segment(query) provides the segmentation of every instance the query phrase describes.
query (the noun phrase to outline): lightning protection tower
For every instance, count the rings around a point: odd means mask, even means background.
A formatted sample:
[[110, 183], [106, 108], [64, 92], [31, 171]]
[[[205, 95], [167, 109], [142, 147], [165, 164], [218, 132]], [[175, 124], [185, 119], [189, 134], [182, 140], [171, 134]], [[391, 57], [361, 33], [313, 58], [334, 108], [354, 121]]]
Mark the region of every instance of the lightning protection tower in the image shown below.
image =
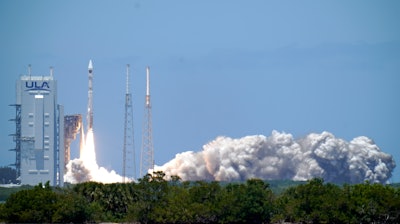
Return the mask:
[[125, 106], [125, 110], [124, 129], [124, 133], [123, 156], [123, 172], [122, 176], [123, 176], [122, 182], [125, 183], [127, 177], [131, 177], [136, 179], [136, 165], [134, 141], [134, 135], [133, 114], [132, 95], [130, 91], [129, 72], [129, 64], [127, 64], [126, 71], [126, 83]]
[[146, 89], [145, 106], [145, 110], [143, 123], [142, 142], [141, 152], [140, 169], [140, 177], [142, 177], [148, 173], [149, 169], [154, 169], [154, 151], [152, 133], [152, 118], [151, 113], [150, 90], [150, 69], [147, 65], [146, 72]]

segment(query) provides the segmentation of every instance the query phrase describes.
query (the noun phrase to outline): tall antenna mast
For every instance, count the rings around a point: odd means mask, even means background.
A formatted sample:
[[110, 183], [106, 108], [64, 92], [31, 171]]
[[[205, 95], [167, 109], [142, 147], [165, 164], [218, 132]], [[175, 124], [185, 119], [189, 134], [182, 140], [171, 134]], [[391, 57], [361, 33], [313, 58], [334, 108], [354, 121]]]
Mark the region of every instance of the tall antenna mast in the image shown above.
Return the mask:
[[150, 90], [150, 70], [149, 66], [147, 66], [146, 71], [146, 89], [145, 106], [145, 110], [142, 137], [141, 157], [140, 164], [140, 177], [142, 177], [147, 174], [147, 173], [150, 169], [154, 170], [154, 150], [152, 134], [152, 118], [151, 113]]
[[[132, 94], [130, 93], [129, 70], [130, 66], [127, 63], [126, 72], [126, 84], [125, 105], [125, 109], [124, 132], [123, 156], [123, 172], [122, 176], [123, 176], [122, 182], [125, 183], [125, 178], [130, 176], [136, 179], [136, 164], [134, 142], [134, 132], [133, 117]], [[132, 173], [127, 172], [130, 170]]]

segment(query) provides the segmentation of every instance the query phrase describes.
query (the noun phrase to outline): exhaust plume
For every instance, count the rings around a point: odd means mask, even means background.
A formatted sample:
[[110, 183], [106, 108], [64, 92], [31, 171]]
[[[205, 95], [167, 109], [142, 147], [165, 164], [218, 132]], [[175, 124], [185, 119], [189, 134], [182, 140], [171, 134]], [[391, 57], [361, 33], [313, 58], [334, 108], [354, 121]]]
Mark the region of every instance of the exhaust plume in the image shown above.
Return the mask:
[[[89, 129], [86, 135], [86, 141], [82, 141], [81, 138], [80, 158], [71, 160], [69, 162], [67, 165], [67, 171], [64, 177], [65, 182], [68, 182], [73, 184], [85, 182], [90, 181], [105, 183], [110, 183], [121, 182], [123, 178], [119, 175], [113, 170], [109, 171], [103, 167], [99, 167], [96, 160], [96, 155], [95, 150], [93, 129]], [[127, 180], [132, 181], [128, 177]], [[83, 133], [81, 137], [83, 139]]]
[[396, 165], [392, 156], [381, 151], [379, 147], [370, 139], [363, 136], [354, 138], [350, 142], [337, 138], [329, 132], [315, 133], [310, 134], [303, 138], [295, 140], [291, 134], [281, 133], [273, 130], [271, 136], [267, 137], [262, 135], [249, 136], [238, 139], [234, 139], [227, 137], [219, 137], [204, 146], [202, 151], [198, 152], [189, 151], [177, 154], [174, 159], [161, 166], [156, 166], [155, 170], [165, 171], [166, 176], [177, 175], [184, 180], [244, 181], [250, 178], [273, 179], [307, 180], [316, 177], [322, 177], [326, 182], [341, 183], [361, 183], [365, 181], [376, 183], [387, 183]]

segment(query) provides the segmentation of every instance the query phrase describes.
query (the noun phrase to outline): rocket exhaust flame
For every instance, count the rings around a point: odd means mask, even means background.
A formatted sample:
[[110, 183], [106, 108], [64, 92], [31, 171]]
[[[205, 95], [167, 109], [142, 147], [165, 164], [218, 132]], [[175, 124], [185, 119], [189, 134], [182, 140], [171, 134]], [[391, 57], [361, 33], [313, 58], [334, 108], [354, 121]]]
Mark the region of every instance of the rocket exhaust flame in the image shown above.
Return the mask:
[[83, 125], [81, 123], [80, 127], [81, 125], [80, 131], [81, 129], [80, 136], [80, 150], [79, 155], [82, 155], [83, 152], [82, 151], [85, 147], [85, 138]]
[[94, 139], [94, 134], [92, 128], [87, 131], [84, 147], [80, 149], [81, 153], [79, 159], [75, 159], [70, 161], [67, 166], [67, 172], [64, 177], [65, 181], [74, 184], [88, 181], [92, 181], [106, 183], [112, 183], [121, 182], [122, 177], [113, 170], [109, 171], [102, 167], [99, 167], [96, 161], [96, 157]]
[[96, 157], [94, 141], [93, 130], [91, 129], [89, 129], [86, 136], [85, 146], [80, 156], [80, 159], [85, 162], [85, 166], [90, 170], [96, 169], [98, 166], [96, 161]]

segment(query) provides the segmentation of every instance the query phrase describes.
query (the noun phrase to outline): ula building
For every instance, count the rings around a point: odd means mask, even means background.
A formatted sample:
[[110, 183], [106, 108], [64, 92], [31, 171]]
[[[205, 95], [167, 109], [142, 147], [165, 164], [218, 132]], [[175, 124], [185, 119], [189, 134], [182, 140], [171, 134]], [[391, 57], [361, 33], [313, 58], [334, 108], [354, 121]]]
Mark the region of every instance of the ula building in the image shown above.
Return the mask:
[[16, 163], [17, 177], [21, 184], [35, 185], [49, 181], [51, 186], [62, 186], [64, 182], [63, 178], [65, 166], [64, 121], [63, 107], [57, 103], [57, 83], [50, 70], [50, 75], [42, 76], [22, 75], [16, 84], [16, 104], [12, 105], [16, 107], [16, 114], [15, 119], [11, 119], [16, 122], [16, 132], [13, 134], [16, 145]]

